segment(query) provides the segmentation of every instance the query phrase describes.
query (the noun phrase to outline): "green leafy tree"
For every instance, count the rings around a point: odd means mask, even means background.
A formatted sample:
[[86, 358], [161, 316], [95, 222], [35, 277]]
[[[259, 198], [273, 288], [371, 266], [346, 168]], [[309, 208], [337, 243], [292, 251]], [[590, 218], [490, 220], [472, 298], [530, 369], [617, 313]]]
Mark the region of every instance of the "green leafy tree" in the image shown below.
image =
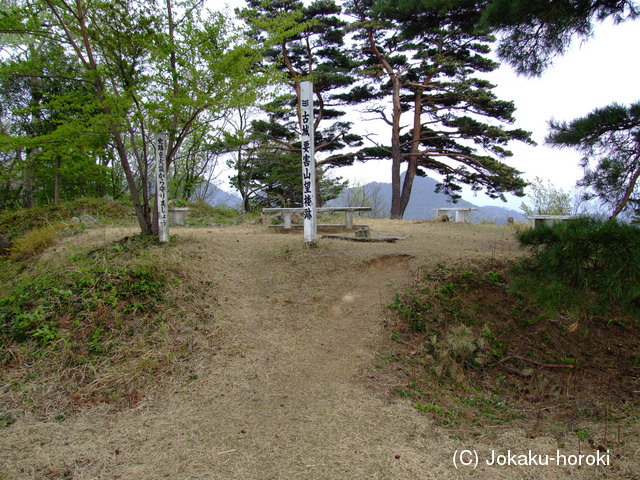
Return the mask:
[[536, 177], [533, 182], [529, 185], [530, 192], [527, 196], [531, 204], [530, 205], [523, 202], [520, 208], [527, 216], [536, 215], [567, 215], [573, 213], [572, 197], [570, 193], [565, 192], [561, 189], [554, 186], [550, 180], [545, 181], [540, 177]]
[[[378, 90], [366, 85], [360, 89], [361, 95], [371, 98], [390, 98], [390, 112], [386, 105], [373, 109], [390, 126], [392, 143], [368, 150], [369, 155], [380, 158], [390, 158], [392, 162], [392, 194], [391, 217], [401, 219], [408, 204], [415, 175], [424, 175], [430, 170], [441, 174], [440, 190], [457, 200], [462, 183], [469, 185], [475, 190], [485, 189], [488, 195], [495, 198], [509, 192], [522, 196], [525, 184], [517, 171], [503, 162], [512, 154], [504, 147], [512, 140], [531, 142], [528, 132], [518, 129], [509, 129], [504, 126], [513, 122], [514, 104], [500, 100], [492, 92], [494, 85], [477, 75], [495, 70], [498, 64], [486, 57], [494, 40], [489, 32], [478, 28], [479, 15], [477, 2], [458, 2], [422, 1], [417, 9], [404, 4], [380, 3], [364, 0], [353, 0], [350, 5], [351, 14], [356, 15], [361, 49], [369, 56], [369, 67], [364, 73], [377, 82]], [[401, 165], [407, 163], [407, 171], [401, 184]], [[408, 128], [403, 124], [404, 113], [411, 115]]]
[[70, 198], [81, 193], [98, 195], [104, 193], [108, 179], [107, 165], [95, 159], [95, 154], [106, 147], [106, 138], [95, 131], [92, 125], [92, 118], [96, 113], [90, 90], [85, 82], [78, 79], [78, 72], [72, 57], [65, 54], [64, 49], [58, 45], [43, 41], [36, 41], [18, 49], [13, 49], [0, 68], [0, 95], [3, 107], [0, 113], [3, 127], [0, 142], [5, 158], [11, 159], [3, 170], [5, 188], [2, 200], [4, 206], [15, 206], [21, 197], [23, 206], [29, 207], [36, 203], [57, 202], [62, 198]]
[[562, 148], [566, 147], [575, 148], [584, 155], [582, 165], [585, 170], [585, 174], [578, 184], [588, 188], [587, 199], [594, 196], [610, 207], [611, 217], [615, 217], [624, 212], [631, 213], [640, 216], [640, 188], [638, 180], [640, 176], [640, 101], [629, 106], [615, 104], [595, 110], [586, 116], [569, 122], [550, 122], [551, 132], [546, 141], [554, 146]]
[[253, 102], [260, 86], [270, 83], [271, 77], [265, 69], [257, 69], [263, 47], [240, 39], [224, 15], [205, 12], [200, 1], [190, 0], [175, 2], [168, 0], [161, 2], [162, 8], [140, 0], [78, 0], [72, 4], [62, 0], [40, 0], [16, 6], [8, 16], [19, 22], [0, 22], [0, 31], [16, 35], [16, 29], [25, 38], [45, 38], [73, 54], [80, 72], [80, 79], [88, 84], [93, 96], [91, 103], [99, 112], [94, 117], [94, 126], [110, 137], [111, 154], [119, 160], [119, 170], [124, 176], [142, 232], [148, 235], [156, 229], [150, 195], [151, 166], [154, 154], [151, 140], [154, 132], [168, 132], [167, 163], [171, 164], [186, 139], [205, 124], [218, 129], [230, 108]]

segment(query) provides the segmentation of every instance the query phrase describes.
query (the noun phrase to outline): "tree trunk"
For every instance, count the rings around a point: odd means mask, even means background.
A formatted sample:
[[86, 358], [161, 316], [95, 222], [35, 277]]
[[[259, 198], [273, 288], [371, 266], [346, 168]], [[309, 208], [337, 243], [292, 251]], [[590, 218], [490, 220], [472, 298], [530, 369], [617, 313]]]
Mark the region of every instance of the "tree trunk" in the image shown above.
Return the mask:
[[33, 192], [33, 188], [35, 164], [34, 156], [35, 148], [28, 148], [26, 151], [26, 159], [23, 171], [23, 206], [26, 208], [30, 208], [34, 205]]
[[[632, 176], [623, 197], [616, 208], [612, 214], [610, 218], [612, 219], [616, 217], [624, 209], [628, 202], [634, 190], [636, 184], [640, 175], [640, 165], [638, 167]], [[636, 161], [640, 158], [640, 154], [636, 156]]]
[[377, 46], [373, 30], [367, 29], [368, 42], [372, 52], [386, 73], [392, 84], [392, 95], [393, 105], [391, 125], [392, 127], [391, 152], [392, 160], [392, 194], [390, 215], [391, 219], [401, 219], [403, 214], [401, 206], [401, 179], [400, 170], [403, 159], [400, 141], [400, 124], [402, 112], [400, 97], [401, 82], [398, 74]]
[[61, 181], [61, 175], [60, 171], [61, 165], [61, 159], [59, 155], [57, 155], [55, 161], [54, 187], [54, 196], [53, 203], [55, 204], [59, 203], [60, 199]]
[[403, 184], [400, 200], [400, 218], [402, 218], [406, 210], [410, 197], [415, 176], [417, 171], [418, 157], [422, 127], [422, 91], [418, 90], [415, 94], [414, 101], [414, 111], [413, 132], [409, 158], [408, 162], [408, 166]]
[[400, 141], [400, 122], [402, 112], [400, 98], [400, 81], [397, 75], [391, 78], [393, 83], [393, 103], [392, 126], [392, 199], [390, 215], [391, 219], [401, 219], [404, 212], [401, 202], [401, 177], [400, 173], [401, 165], [403, 160]]

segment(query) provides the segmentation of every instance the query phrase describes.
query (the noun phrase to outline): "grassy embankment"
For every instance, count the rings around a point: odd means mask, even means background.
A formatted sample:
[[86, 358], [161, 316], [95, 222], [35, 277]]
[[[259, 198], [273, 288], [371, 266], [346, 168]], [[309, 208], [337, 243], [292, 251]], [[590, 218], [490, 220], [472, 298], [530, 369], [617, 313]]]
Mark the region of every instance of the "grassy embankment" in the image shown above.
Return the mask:
[[[181, 263], [171, 254], [176, 247], [175, 239], [166, 245], [136, 234], [136, 222], [132, 209], [117, 202], [86, 198], [57, 205], [7, 212], [0, 215], [1, 234], [13, 244], [9, 255], [0, 260], [0, 359], [3, 388], [3, 404], [0, 408], [0, 426], [12, 423], [21, 411], [30, 410], [44, 418], [62, 418], [86, 404], [107, 403], [117, 408], [135, 405], [145, 389], [154, 383], [154, 378], [180, 371], [180, 364], [194, 343], [180, 337], [179, 333], [187, 327], [175, 321], [181, 309], [174, 307], [178, 299], [186, 294], [182, 289], [193, 289], [189, 284], [183, 284]], [[192, 204], [190, 223], [194, 225], [239, 223], [242, 219], [236, 210], [214, 208], [201, 204]], [[82, 233], [101, 232], [105, 240], [84, 242]], [[98, 222], [72, 222], [71, 218], [89, 214]]]

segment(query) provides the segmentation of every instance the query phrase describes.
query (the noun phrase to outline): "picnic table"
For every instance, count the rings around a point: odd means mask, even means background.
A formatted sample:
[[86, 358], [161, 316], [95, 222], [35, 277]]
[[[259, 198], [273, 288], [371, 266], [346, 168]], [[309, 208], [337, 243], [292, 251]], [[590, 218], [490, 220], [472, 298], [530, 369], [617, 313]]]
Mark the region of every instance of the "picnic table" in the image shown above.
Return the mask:
[[552, 225], [557, 222], [561, 221], [565, 221], [582, 217], [582, 215], [532, 215], [527, 218], [534, 223], [533, 224], [534, 228], [544, 224], [548, 225]]
[[[316, 209], [317, 213], [345, 212], [345, 225], [347, 229], [354, 229], [353, 218], [354, 212], [362, 212], [371, 211], [372, 207], [320, 207]], [[292, 228], [292, 216], [295, 214], [301, 214], [305, 211], [303, 207], [294, 207], [290, 208], [263, 208], [262, 213], [272, 213], [281, 214], [284, 222], [284, 229], [288, 230]], [[328, 226], [326, 225], [317, 225], [320, 226]]]
[[464, 207], [444, 207], [440, 208], [436, 208], [436, 216], [447, 216], [450, 220], [452, 216], [452, 212], [455, 212], [455, 223], [471, 223], [471, 211], [476, 210], [478, 208]]

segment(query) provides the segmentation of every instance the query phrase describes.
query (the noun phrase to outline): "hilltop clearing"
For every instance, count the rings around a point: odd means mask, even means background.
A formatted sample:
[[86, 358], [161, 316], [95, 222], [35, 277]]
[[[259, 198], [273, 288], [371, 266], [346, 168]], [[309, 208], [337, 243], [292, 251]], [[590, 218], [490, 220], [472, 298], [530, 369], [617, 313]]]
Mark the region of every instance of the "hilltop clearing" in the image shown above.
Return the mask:
[[[315, 248], [304, 247], [301, 234], [274, 234], [264, 226], [248, 225], [173, 229], [171, 245], [131, 245], [132, 228], [95, 227], [57, 242], [28, 268], [92, 258], [138, 268], [144, 259], [154, 275], [145, 282], [163, 281], [152, 306], [148, 297], [117, 297], [122, 332], [116, 323], [105, 323], [104, 352], [86, 352], [86, 363], [72, 368], [92, 375], [89, 382], [65, 376], [66, 385], [40, 362], [4, 365], [1, 403], [6, 425], [0, 424], [0, 478], [5, 479], [378, 479], [529, 478], [552, 479], [633, 478], [639, 469], [640, 440], [632, 398], [626, 415], [602, 420], [577, 418], [561, 438], [547, 429], [532, 434], [533, 420], [515, 406], [497, 422], [485, 417], [481, 426], [470, 417], [451, 426], [437, 399], [417, 390], [430, 388], [428, 382], [415, 385], [413, 398], [407, 388], [408, 372], [420, 368], [405, 331], [388, 307], [400, 294], [418, 286], [425, 273], [458, 268], [497, 272], [520, 254], [511, 228], [494, 226], [402, 221], [367, 220], [375, 233], [407, 237], [395, 244], [359, 243], [324, 240]], [[555, 455], [558, 448], [565, 454], [594, 454], [605, 429], [612, 449], [611, 466], [488, 466], [492, 451]], [[481, 460], [477, 470], [459, 471], [453, 466], [454, 453], [462, 449], [477, 450]], [[467, 380], [433, 380], [433, 391], [442, 396], [472, 388]], [[96, 305], [109, 311], [107, 299], [96, 286]], [[150, 307], [136, 311], [135, 301]], [[39, 367], [41, 378], [28, 377]], [[117, 358], [107, 359], [110, 352], [119, 352]], [[482, 414], [469, 408], [467, 415]]]

